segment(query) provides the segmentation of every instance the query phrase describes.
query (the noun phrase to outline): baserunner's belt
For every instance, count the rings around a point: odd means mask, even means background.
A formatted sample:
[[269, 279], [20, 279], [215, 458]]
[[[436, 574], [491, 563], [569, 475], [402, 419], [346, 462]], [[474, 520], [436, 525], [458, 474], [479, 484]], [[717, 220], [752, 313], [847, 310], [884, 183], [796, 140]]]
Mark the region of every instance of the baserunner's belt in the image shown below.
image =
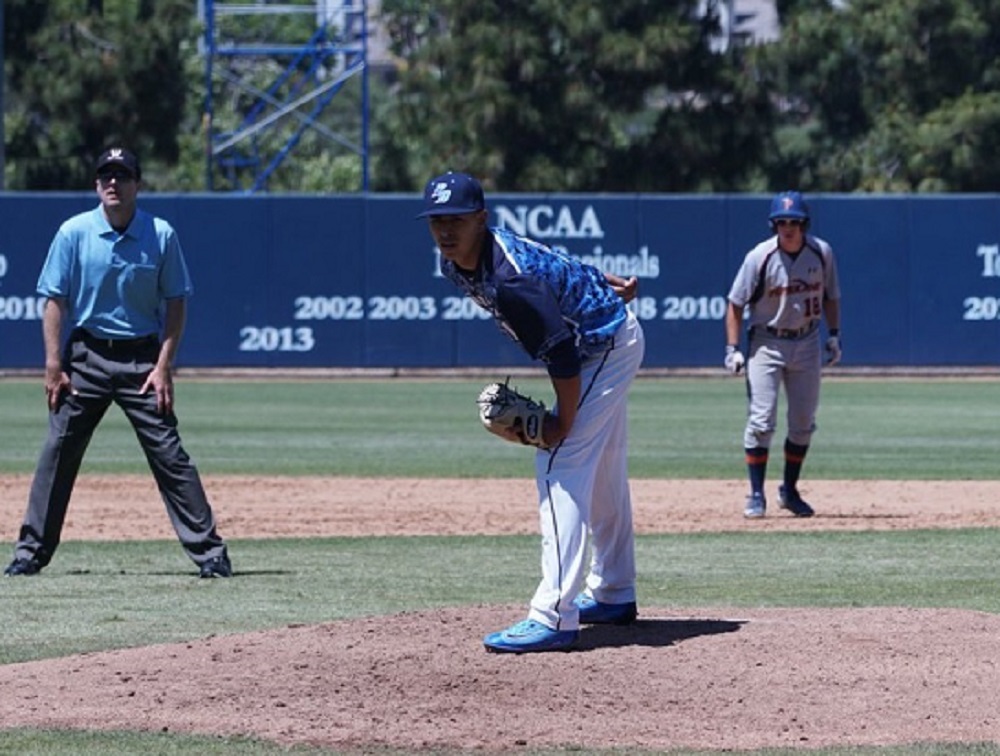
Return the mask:
[[769, 326], [765, 326], [764, 330], [770, 335], [782, 339], [797, 339], [802, 338], [814, 332], [818, 326], [818, 322], [814, 321], [808, 325], [798, 329], [782, 329]]

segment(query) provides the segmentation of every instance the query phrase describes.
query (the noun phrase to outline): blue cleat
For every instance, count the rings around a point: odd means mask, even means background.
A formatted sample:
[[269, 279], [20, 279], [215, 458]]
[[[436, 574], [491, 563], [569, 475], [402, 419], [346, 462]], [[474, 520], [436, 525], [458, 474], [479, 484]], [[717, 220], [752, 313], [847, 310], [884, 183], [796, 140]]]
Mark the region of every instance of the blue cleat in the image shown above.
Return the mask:
[[521, 653], [564, 650], [570, 649], [578, 639], [579, 630], [561, 631], [552, 629], [536, 621], [528, 619], [517, 623], [506, 629], [487, 635], [483, 641], [487, 651], [497, 653]]
[[579, 609], [579, 621], [583, 624], [603, 624], [626, 625], [635, 621], [638, 616], [636, 602], [630, 602], [614, 604], [600, 602], [581, 592], [573, 602]]
[[766, 501], [763, 495], [758, 493], [754, 493], [747, 497], [744, 513], [744, 517], [748, 519], [759, 519], [765, 517], [766, 511]]
[[796, 517], [812, 517], [814, 514], [814, 510], [808, 503], [804, 501], [796, 490], [788, 488], [782, 484], [779, 489], [779, 495], [781, 507], [788, 510]]

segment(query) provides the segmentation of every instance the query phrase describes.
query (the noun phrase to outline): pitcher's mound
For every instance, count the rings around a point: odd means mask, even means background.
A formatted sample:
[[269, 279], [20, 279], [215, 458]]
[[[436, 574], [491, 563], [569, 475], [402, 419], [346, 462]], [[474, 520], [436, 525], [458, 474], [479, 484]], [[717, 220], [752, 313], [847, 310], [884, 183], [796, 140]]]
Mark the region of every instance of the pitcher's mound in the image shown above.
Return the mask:
[[523, 607], [476, 607], [338, 622], [0, 667], [0, 719], [5, 726], [161, 730], [253, 736], [287, 744], [305, 743], [337, 748], [480, 749], [503, 751], [543, 747], [693, 748], [718, 749], [1000, 741], [1000, 668], [996, 653], [1000, 617], [971, 611], [890, 609], [784, 610], [641, 609], [640, 621], [628, 627], [586, 627], [576, 651], [511, 656], [484, 652], [481, 636], [522, 618]]

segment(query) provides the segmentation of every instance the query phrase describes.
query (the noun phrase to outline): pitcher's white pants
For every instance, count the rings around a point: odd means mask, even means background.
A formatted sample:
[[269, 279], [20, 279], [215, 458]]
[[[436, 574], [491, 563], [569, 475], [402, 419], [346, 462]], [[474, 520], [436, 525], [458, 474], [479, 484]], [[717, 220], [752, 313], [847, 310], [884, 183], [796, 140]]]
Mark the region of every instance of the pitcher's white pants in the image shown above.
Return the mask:
[[570, 434], [554, 450], [539, 450], [536, 456], [536, 477], [540, 506], [540, 530], [542, 538], [542, 579], [531, 602], [529, 618], [561, 631], [579, 628], [578, 611], [572, 601], [583, 588], [589, 531], [592, 556], [586, 586], [596, 600], [609, 603], [634, 602], [636, 574], [632, 514], [627, 465], [628, 438], [627, 393], [644, 357], [644, 338], [641, 326], [631, 313], [616, 334], [611, 349], [584, 362], [581, 375], [582, 385], [580, 405]]

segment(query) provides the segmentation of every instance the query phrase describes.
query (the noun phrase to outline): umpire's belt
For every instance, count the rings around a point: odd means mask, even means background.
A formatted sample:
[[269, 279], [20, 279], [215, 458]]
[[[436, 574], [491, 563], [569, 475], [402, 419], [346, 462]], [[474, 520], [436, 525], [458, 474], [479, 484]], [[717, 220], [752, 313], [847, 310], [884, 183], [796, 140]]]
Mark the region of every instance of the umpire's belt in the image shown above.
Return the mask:
[[798, 329], [783, 329], [767, 326], [763, 329], [770, 335], [782, 339], [797, 339], [802, 338], [810, 334], [816, 330], [818, 324], [814, 321], [808, 325]]
[[159, 347], [159, 338], [156, 334], [135, 338], [117, 338], [97, 337], [83, 329], [77, 329], [74, 337], [84, 342], [91, 349], [99, 352], [123, 355], [140, 352], [145, 352]]

